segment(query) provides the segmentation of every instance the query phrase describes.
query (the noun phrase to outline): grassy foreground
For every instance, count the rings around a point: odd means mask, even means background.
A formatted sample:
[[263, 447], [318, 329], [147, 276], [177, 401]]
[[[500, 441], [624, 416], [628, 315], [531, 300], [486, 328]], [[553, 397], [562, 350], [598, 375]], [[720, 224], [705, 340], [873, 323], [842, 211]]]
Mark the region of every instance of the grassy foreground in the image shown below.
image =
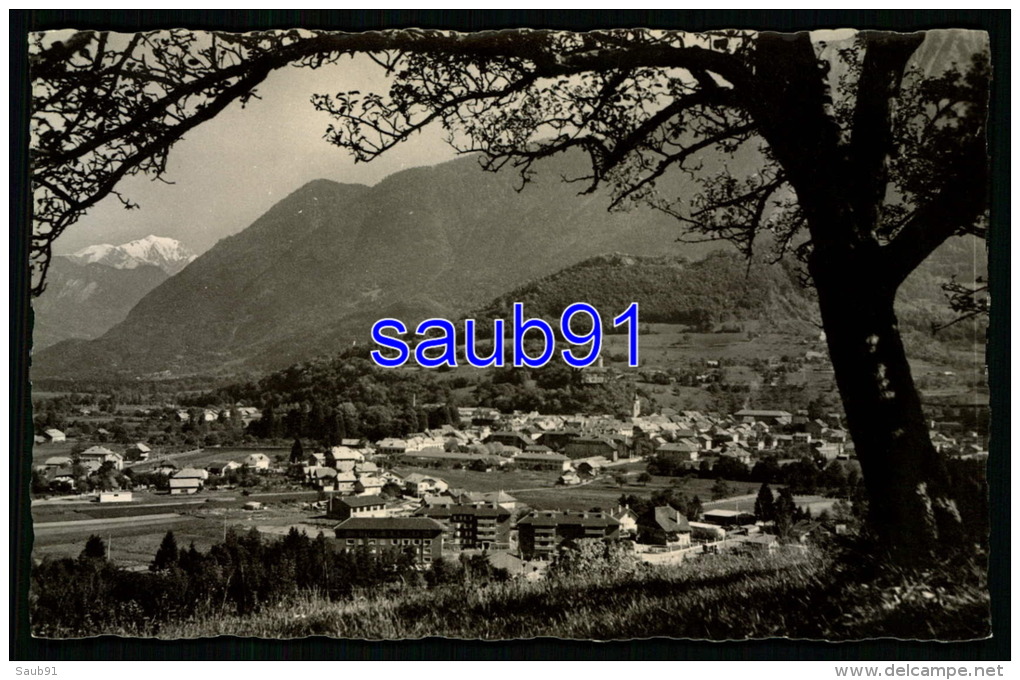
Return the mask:
[[402, 639], [435, 636], [470, 639], [503, 639], [549, 637], [601, 640], [656, 637], [703, 639], [785, 638], [847, 640], [879, 637], [956, 640], [982, 638], [990, 635], [988, 590], [983, 568], [971, 565], [944, 565], [931, 572], [896, 572], [818, 553], [795, 550], [767, 557], [718, 555], [671, 567], [645, 567], [619, 573], [589, 574], [536, 582], [514, 582], [477, 587], [446, 586], [430, 590], [412, 590], [396, 594], [367, 594], [342, 603], [308, 596], [247, 616], [211, 615], [165, 624], [157, 631], [160, 638], [189, 638], [222, 635], [280, 638], [320, 635], [359, 639]]

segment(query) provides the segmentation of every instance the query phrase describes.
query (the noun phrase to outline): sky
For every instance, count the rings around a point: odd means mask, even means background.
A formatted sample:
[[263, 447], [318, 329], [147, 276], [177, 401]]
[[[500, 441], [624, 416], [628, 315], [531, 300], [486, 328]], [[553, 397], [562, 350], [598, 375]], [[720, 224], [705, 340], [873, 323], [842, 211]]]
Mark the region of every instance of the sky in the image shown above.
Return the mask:
[[[456, 153], [443, 141], [441, 129], [428, 129], [369, 163], [355, 164], [349, 153], [324, 141], [323, 136], [332, 118], [313, 109], [310, 102], [312, 93], [334, 93], [350, 90], [385, 92], [387, 85], [380, 67], [361, 55], [316, 70], [290, 67], [273, 72], [257, 90], [261, 100], [252, 100], [245, 109], [237, 101], [218, 116], [197, 128], [171, 149], [165, 180], [175, 183], [171, 185], [142, 176], [129, 177], [117, 189], [141, 209], [128, 211], [112, 196], [97, 205], [55, 242], [55, 253], [67, 254], [98, 243], [119, 244], [151, 234], [176, 239], [199, 255], [221, 239], [244, 229], [276, 203], [306, 183], [320, 178], [349, 183], [375, 184], [387, 176], [405, 168], [436, 164], [452, 159]], [[854, 31], [813, 31], [812, 38], [832, 42], [850, 37]], [[937, 52], [950, 41], [939, 40], [922, 53]]]
[[372, 185], [403, 168], [437, 164], [453, 158], [456, 153], [444, 142], [440, 129], [427, 130], [369, 163], [355, 163], [347, 151], [331, 145], [322, 138], [332, 118], [313, 109], [310, 100], [312, 93], [333, 93], [350, 90], [385, 91], [380, 68], [361, 55], [317, 70], [289, 67], [272, 73], [256, 91], [263, 99], [250, 101], [245, 109], [235, 102], [218, 116], [195, 129], [171, 149], [165, 180], [175, 183], [171, 185], [142, 176], [128, 178], [117, 188], [141, 208], [127, 211], [115, 197], [106, 198], [55, 241], [55, 253], [66, 254], [97, 243], [119, 244], [151, 234], [177, 239], [199, 255], [222, 238], [243, 230], [276, 203], [309, 181], [322, 178], [340, 182]]

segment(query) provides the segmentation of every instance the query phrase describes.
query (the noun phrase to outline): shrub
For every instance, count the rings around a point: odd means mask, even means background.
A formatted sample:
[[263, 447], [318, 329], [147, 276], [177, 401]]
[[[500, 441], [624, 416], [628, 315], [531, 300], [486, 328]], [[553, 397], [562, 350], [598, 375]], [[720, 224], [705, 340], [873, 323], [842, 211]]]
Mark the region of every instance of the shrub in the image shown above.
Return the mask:
[[582, 539], [575, 541], [566, 541], [561, 544], [548, 569], [549, 577], [597, 576], [630, 572], [637, 568], [637, 561], [633, 551], [633, 545], [629, 542], [598, 539]]

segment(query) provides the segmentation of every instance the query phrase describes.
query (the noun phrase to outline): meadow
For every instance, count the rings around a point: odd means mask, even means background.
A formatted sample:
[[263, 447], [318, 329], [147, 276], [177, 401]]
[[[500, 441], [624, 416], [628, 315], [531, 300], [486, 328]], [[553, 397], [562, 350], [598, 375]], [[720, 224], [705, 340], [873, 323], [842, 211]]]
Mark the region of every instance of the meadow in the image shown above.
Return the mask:
[[[636, 482], [638, 474], [644, 471], [645, 463], [637, 462], [608, 468], [603, 475], [587, 483], [576, 486], [556, 485], [559, 472], [526, 470], [479, 472], [479, 471], [396, 466], [393, 471], [402, 476], [415, 473], [439, 477], [454, 487], [475, 491], [505, 491], [532, 508], [544, 510], [590, 510], [597, 507], [607, 511], [618, 506], [621, 495], [628, 494], [649, 497], [655, 492], [670, 489], [681, 491], [692, 497], [697, 495], [704, 505], [712, 500], [711, 488], [717, 483], [714, 479], [702, 479], [695, 477], [681, 478], [653, 476], [647, 484]], [[759, 485], [748, 482], [727, 481], [735, 495], [756, 494]], [[613, 478], [622, 474], [627, 481], [621, 485]]]
[[413, 639], [431, 636], [483, 640], [551, 637], [600, 640], [660, 637], [715, 640], [781, 637], [838, 640], [884, 637], [955, 640], [985, 637], [989, 632], [987, 591], [981, 570], [972, 565], [933, 572], [905, 573], [881, 569], [867, 560], [841, 559], [828, 553], [788, 549], [774, 555], [758, 557], [733, 554], [708, 556], [677, 566], [639, 568], [609, 572], [596, 570], [533, 582], [519, 580], [485, 586], [446, 586], [429, 590], [413, 589], [395, 593], [362, 592], [349, 601], [333, 602], [311, 595], [249, 616], [201, 615], [162, 626], [158, 636], [172, 639], [230, 635], [267, 638], [294, 638], [315, 635], [360, 639]]

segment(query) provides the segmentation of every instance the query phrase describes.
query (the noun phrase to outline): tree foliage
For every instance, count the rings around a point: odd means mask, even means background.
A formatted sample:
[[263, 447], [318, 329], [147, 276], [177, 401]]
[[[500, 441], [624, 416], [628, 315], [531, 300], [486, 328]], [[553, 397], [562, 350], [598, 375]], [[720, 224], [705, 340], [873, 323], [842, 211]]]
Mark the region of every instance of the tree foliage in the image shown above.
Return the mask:
[[97, 535], [91, 535], [86, 542], [85, 546], [81, 554], [82, 559], [106, 559], [107, 544]]
[[155, 571], [160, 571], [165, 570], [174, 566], [178, 563], [179, 556], [179, 552], [175, 536], [172, 531], [168, 531], [165, 535], [158, 549], [150, 566], [150, 570]]
[[[882, 206], [879, 223], [861, 225], [862, 233], [889, 242], [905, 229], [908, 242], [939, 204], [954, 203], [947, 230], [983, 233], [984, 131], [989, 68], [986, 53], [976, 52], [972, 63], [934, 75], [906, 62], [924, 37], [861, 32], [850, 45], [826, 45], [800, 33], [793, 39], [747, 31], [717, 31], [694, 35], [677, 31], [615, 30], [577, 34], [547, 30], [462, 35], [438, 30], [348, 34], [301, 30], [237, 34], [175, 30], [129, 35], [95, 32], [33, 35], [30, 47], [32, 74], [32, 168], [36, 207], [32, 256], [37, 278], [35, 293], [41, 292], [52, 241], [100, 199], [116, 194], [129, 209], [135, 205], [115, 189], [121, 178], [140, 173], [162, 178], [169, 148], [189, 130], [215, 116], [234, 100], [246, 105], [269, 72], [288, 66], [315, 68], [361, 52], [377, 62], [390, 86], [387, 94], [351, 91], [313, 97], [313, 106], [333, 118], [326, 139], [368, 162], [431, 124], [441, 125], [459, 151], [483, 151], [482, 164], [491, 169], [513, 164], [525, 182], [538, 159], [570, 149], [582, 150], [591, 160], [591, 174], [575, 178], [586, 192], [605, 182], [615, 190], [616, 204], [649, 200], [703, 234], [733, 239], [749, 251], [760, 228], [773, 232], [781, 249], [789, 248], [814, 207], [796, 202], [797, 175], [821, 153], [843, 147], [848, 153], [831, 155], [833, 177], [851, 177], [864, 220], [875, 215], [876, 192], [892, 179], [895, 199]], [[775, 97], [801, 86], [805, 77], [817, 80], [809, 89], [827, 100], [830, 114], [821, 122], [808, 105], [796, 116], [774, 109]], [[776, 139], [799, 120], [810, 123], [794, 146], [807, 144], [810, 133], [823, 134], [830, 148], [814, 149], [801, 164], [786, 163], [789, 150]], [[692, 209], [670, 203], [669, 192], [658, 191], [675, 170], [706, 185]], [[746, 177], [733, 177], [727, 167], [699, 174], [710, 150], [732, 157], [744, 149], [759, 162]], [[946, 199], [941, 189], [960, 178], [970, 200]], [[861, 177], [850, 170], [879, 170]], [[890, 110], [888, 94], [896, 95], [896, 107]], [[823, 67], [836, 73], [826, 82]], [[923, 238], [927, 246], [942, 233]]]
[[548, 576], [552, 578], [566, 578], [580, 576], [595, 578], [637, 568], [638, 563], [633, 551], [633, 545], [626, 541], [613, 541], [598, 539], [579, 539], [575, 541], [565, 541], [559, 546], [547, 571]]
[[775, 501], [773, 510], [774, 524], [776, 535], [782, 540], [787, 540], [790, 538], [793, 525], [796, 519], [796, 514], [798, 510], [789, 487], [784, 487], [779, 493]]
[[763, 483], [760, 488], [755, 502], [754, 513], [758, 520], [767, 522], [775, 519], [775, 499], [771, 489], [767, 483]]
[[[202, 553], [193, 544], [181, 551], [169, 532], [152, 563], [162, 562], [160, 569], [146, 572], [129, 571], [104, 559], [45, 559], [32, 570], [31, 618], [34, 634], [51, 637], [79, 637], [105, 631], [129, 631], [143, 635], [158, 635], [161, 624], [197, 615], [249, 614], [301, 594], [313, 593], [332, 600], [350, 599], [358, 590], [377, 593], [386, 587], [417, 585], [417, 573], [411, 557], [396, 550], [371, 554], [365, 549], [340, 553], [321, 532], [313, 539], [293, 528], [283, 538], [265, 539], [254, 529], [241, 535], [229, 529], [225, 540]], [[483, 573], [479, 563], [468, 564], [469, 578], [500, 580], [506, 576], [496, 570]], [[100, 546], [90, 539], [92, 553]]]

